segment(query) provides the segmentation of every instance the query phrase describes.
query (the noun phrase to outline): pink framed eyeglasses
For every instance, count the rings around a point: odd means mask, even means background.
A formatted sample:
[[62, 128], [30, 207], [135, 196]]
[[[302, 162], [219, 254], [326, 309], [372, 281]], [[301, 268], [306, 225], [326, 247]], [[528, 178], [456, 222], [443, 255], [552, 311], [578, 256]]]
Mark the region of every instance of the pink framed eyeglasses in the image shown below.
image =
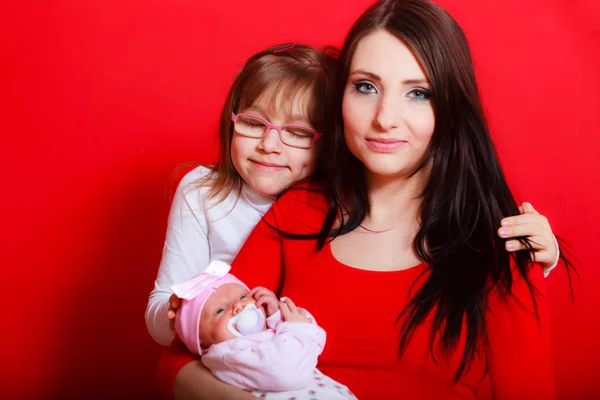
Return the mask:
[[234, 128], [237, 133], [243, 136], [251, 138], [263, 138], [271, 129], [275, 129], [278, 133], [281, 142], [288, 146], [303, 149], [309, 149], [314, 145], [315, 141], [319, 139], [321, 135], [311, 128], [305, 126], [293, 124], [285, 124], [280, 126], [272, 124], [268, 121], [261, 117], [249, 114], [232, 114], [231, 119], [234, 123]]

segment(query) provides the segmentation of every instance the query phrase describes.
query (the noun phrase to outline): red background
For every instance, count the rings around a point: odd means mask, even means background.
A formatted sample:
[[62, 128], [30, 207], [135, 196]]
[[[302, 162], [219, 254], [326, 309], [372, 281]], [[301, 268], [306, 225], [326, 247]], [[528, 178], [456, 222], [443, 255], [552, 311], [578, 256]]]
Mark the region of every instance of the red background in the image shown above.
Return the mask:
[[[2, 301], [0, 392], [3, 398], [96, 397], [154, 397], [154, 375], [159, 350], [145, 331], [144, 312], [160, 258], [174, 168], [185, 161], [214, 161], [216, 154], [215, 133], [219, 111], [230, 83], [245, 57], [273, 43], [299, 41], [315, 45], [341, 44], [347, 29], [372, 0], [235, 1], [127, 0], [33, 2], [12, 0], [0, 2], [0, 112], [3, 228], [1, 233]], [[567, 399], [600, 398], [600, 384], [596, 370], [600, 347], [597, 337], [600, 270], [592, 258], [600, 231], [598, 154], [600, 117], [600, 3], [596, 0], [442, 0], [464, 28], [470, 40], [486, 109], [509, 180], [521, 199], [530, 201], [551, 220], [553, 228], [571, 243], [581, 277], [576, 289], [575, 308], [569, 304], [565, 272], [557, 270], [549, 279], [553, 309], [556, 367], [561, 397]]]

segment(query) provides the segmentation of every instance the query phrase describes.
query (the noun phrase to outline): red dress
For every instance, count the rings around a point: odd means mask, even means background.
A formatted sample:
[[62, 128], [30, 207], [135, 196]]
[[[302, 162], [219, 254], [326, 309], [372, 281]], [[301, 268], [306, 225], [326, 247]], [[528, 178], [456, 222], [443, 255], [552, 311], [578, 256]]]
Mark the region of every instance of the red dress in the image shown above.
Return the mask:
[[[291, 299], [298, 305], [309, 310], [327, 333], [327, 341], [318, 366], [323, 373], [348, 386], [359, 399], [443, 399], [476, 398], [479, 390], [489, 384], [495, 399], [541, 399], [554, 398], [553, 368], [551, 363], [548, 306], [542, 296], [536, 296], [539, 318], [535, 315], [531, 295], [523, 280], [516, 276], [512, 297], [500, 298], [495, 292], [489, 297], [490, 311], [487, 318], [489, 345], [487, 350], [489, 366], [489, 381], [483, 381], [484, 361], [477, 358], [468, 372], [454, 385], [453, 378], [460, 359], [461, 351], [446, 359], [436, 348], [434, 361], [429, 345], [430, 324], [428, 320], [415, 331], [403, 356], [398, 355], [399, 333], [398, 316], [408, 302], [410, 286], [417, 280], [414, 291], [427, 277], [417, 278], [427, 267], [425, 263], [403, 271], [379, 272], [357, 269], [337, 262], [328, 245], [317, 252], [315, 241], [281, 238], [272, 231], [265, 221], [261, 221], [235, 259], [231, 272], [251, 287], [263, 286]], [[314, 233], [320, 228], [326, 209], [325, 199], [321, 193], [304, 190], [292, 190], [276, 202], [264, 218], [283, 231], [293, 233]], [[168, 388], [172, 387], [174, 377], [179, 369], [192, 359], [172, 349], [162, 360], [159, 381]], [[531, 270], [530, 279], [543, 294], [544, 284], [541, 267]]]

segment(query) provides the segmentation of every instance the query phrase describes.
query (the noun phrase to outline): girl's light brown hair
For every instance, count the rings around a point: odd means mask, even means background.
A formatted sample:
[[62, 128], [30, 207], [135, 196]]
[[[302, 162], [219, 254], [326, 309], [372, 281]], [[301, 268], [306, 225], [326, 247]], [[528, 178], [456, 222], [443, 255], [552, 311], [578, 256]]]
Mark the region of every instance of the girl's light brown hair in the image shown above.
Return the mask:
[[240, 193], [243, 181], [232, 162], [230, 152], [233, 130], [232, 114], [249, 107], [262, 95], [269, 95], [270, 104], [274, 108], [281, 105], [291, 110], [293, 102], [302, 94], [307, 93], [310, 99], [307, 105], [308, 119], [313, 128], [321, 134], [326, 134], [330, 129], [329, 115], [331, 108], [337, 63], [336, 59], [337, 51], [331, 47], [321, 50], [302, 44], [286, 44], [271, 47], [249, 58], [237, 75], [230, 89], [221, 114], [219, 127], [220, 145], [218, 163], [210, 168], [211, 172], [197, 182], [197, 185], [208, 187], [208, 197], [220, 203], [233, 192]]

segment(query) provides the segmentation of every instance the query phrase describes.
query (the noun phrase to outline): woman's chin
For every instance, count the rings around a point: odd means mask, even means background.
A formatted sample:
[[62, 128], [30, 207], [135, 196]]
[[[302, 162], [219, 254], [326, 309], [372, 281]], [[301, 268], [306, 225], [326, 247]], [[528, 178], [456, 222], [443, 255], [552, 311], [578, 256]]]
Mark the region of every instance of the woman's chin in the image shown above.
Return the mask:
[[406, 172], [408, 169], [404, 165], [400, 165], [388, 163], [374, 162], [376, 163], [365, 164], [368, 175], [385, 178], [400, 178], [408, 174]]

